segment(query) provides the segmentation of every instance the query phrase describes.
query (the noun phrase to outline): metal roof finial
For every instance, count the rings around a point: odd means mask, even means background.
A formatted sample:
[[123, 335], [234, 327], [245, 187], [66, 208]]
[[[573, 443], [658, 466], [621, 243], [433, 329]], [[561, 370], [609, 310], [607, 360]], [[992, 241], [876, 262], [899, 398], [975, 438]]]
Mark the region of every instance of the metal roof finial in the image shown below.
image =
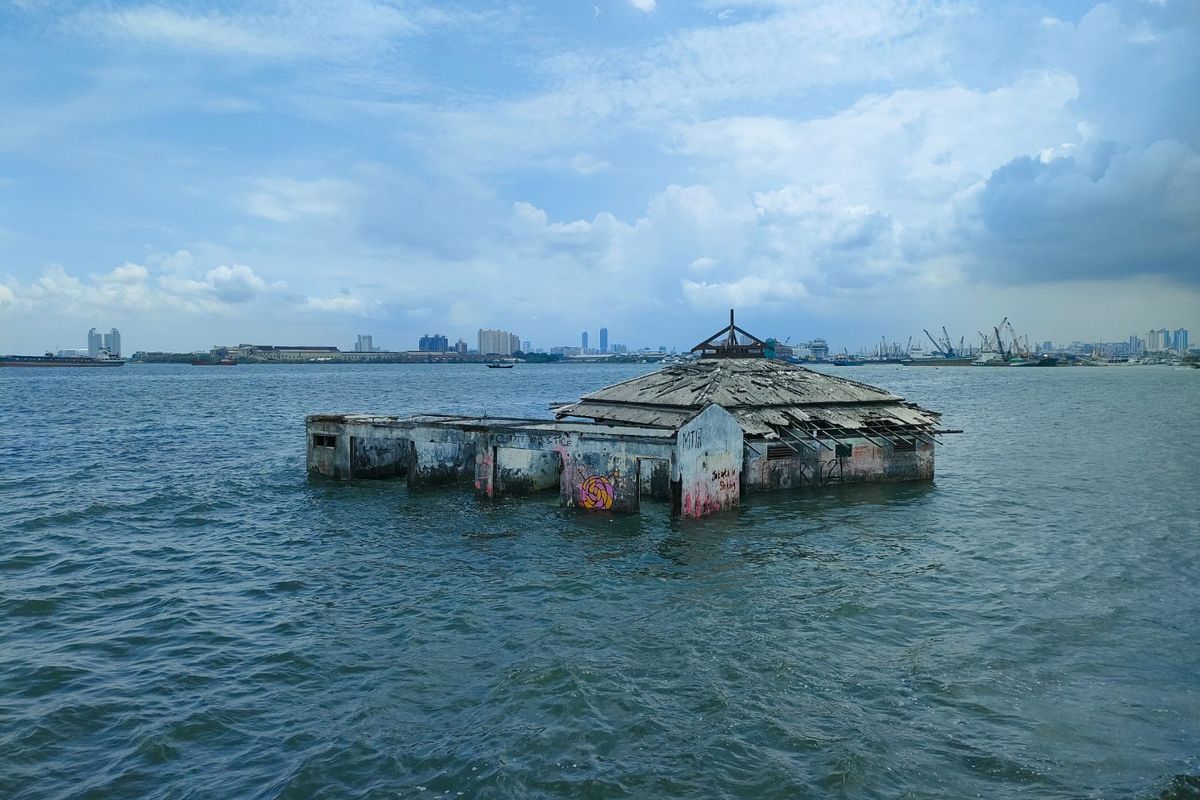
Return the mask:
[[[729, 358], [752, 358], [764, 356], [766, 343], [736, 326], [735, 322], [734, 309], [730, 308], [730, 323], [728, 327], [721, 330], [704, 341], [692, 348], [692, 352], [701, 352], [702, 357]], [[744, 343], [739, 341], [738, 334], [742, 335]]]

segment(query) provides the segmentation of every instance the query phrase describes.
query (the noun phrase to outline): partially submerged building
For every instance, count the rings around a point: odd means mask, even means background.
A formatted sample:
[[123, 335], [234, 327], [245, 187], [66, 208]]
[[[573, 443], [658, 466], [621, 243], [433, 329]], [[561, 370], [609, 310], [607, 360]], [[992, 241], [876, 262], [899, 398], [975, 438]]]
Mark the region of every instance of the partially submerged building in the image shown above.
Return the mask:
[[737, 506], [743, 494], [844, 482], [932, 480], [936, 440], [940, 415], [881, 389], [764, 357], [765, 343], [735, 325], [732, 310], [729, 326], [693, 348], [701, 358], [612, 385], [555, 409], [556, 421], [438, 415], [401, 417], [322, 413], [307, 418], [309, 472], [342, 479], [404, 475], [412, 485], [469, 482], [484, 497], [557, 488], [564, 505], [604, 511], [637, 511], [644, 497], [668, 500], [674, 513], [694, 518]]

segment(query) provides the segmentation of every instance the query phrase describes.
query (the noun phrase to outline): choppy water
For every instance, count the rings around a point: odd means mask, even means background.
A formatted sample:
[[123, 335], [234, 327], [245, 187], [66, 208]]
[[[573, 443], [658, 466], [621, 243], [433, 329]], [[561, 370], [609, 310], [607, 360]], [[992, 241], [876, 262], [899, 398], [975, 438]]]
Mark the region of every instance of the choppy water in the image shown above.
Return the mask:
[[0, 370], [0, 798], [617, 797], [1200, 798], [1200, 469], [1200, 372], [1153, 368], [1012, 370], [867, 368], [840, 371], [945, 412], [945, 425], [967, 430], [939, 452], [936, 485], [872, 486], [751, 498], [740, 511], [700, 521], [675, 521], [654, 505], [626, 518], [559, 510], [556, 497], [479, 503], [469, 491], [408, 492], [402, 482], [312, 483], [305, 477], [303, 415], [318, 411], [469, 411], [544, 416], [547, 400], [566, 400], [646, 368], [607, 366], [524, 366], [510, 371], [431, 366], [127, 367], [117, 370]]

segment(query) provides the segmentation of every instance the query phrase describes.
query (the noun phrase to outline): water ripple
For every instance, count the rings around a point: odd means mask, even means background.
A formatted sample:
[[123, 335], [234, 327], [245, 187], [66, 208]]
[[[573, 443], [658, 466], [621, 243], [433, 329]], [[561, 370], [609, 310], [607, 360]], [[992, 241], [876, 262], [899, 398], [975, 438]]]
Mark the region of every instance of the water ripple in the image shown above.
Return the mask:
[[[737, 512], [699, 521], [674, 520], [654, 503], [632, 517], [593, 517], [558, 508], [554, 495], [485, 503], [457, 489], [409, 493], [401, 482], [313, 482], [304, 477], [303, 415], [326, 409], [483, 411], [544, 416], [546, 397], [568, 398], [635, 373], [636, 367], [528, 367], [501, 377], [465, 367], [251, 367], [214, 374], [185, 367], [131, 367], [116, 375], [0, 373], [0, 419], [36, 411], [40, 423], [5, 436], [0, 495], [5, 510], [0, 558], [0, 796], [8, 798], [619, 797], [1200, 798], [1200, 624], [1198, 523], [1179, 493], [1200, 474], [1200, 431], [1176, 419], [1196, 395], [1196, 374], [1153, 370], [881, 370], [866, 378], [947, 413], [947, 422], [970, 431], [940, 451], [937, 484], [853, 487], [757, 497]], [[1097, 421], [1121, 419], [1120, 443], [1090, 434]]]

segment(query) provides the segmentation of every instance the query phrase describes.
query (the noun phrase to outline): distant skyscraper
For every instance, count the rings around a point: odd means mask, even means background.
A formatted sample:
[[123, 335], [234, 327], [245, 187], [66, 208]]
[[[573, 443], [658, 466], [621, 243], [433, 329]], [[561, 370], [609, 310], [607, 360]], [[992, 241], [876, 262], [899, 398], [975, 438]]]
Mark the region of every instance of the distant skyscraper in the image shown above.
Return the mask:
[[530, 340], [524, 340], [521, 347], [522, 351], [527, 353], [532, 351], [531, 342]]
[[520, 341], [518, 336], [507, 331], [488, 329], [478, 329], [478, 350], [480, 354], [489, 355], [509, 355], [520, 349]]
[[361, 334], [357, 336], [356, 343], [354, 347], [354, 352], [375, 352], [375, 349], [373, 345], [373, 336]]
[[104, 346], [103, 337], [95, 328], [91, 328], [88, 333], [87, 340], [87, 348], [89, 357], [96, 358]]
[[446, 352], [449, 348], [449, 344], [447, 336], [440, 334], [426, 334], [421, 337], [419, 341], [419, 350], [423, 352]]
[[599, 333], [599, 347], [602, 354], [608, 352], [609, 345], [608, 342], [608, 329], [605, 327], [601, 327]]
[[1172, 335], [1172, 348], [1178, 352], [1183, 353], [1187, 351], [1189, 347], [1189, 333], [1187, 329], [1175, 329]]
[[103, 346], [113, 357], [119, 357], [121, 352], [121, 346], [120, 333], [117, 328], [112, 328], [109, 333], [103, 335]]
[[467, 343], [463, 339], [459, 338], [454, 348], [455, 351], [461, 354], [466, 354], [469, 348]]
[[581, 340], [582, 342], [582, 350], [584, 354], [588, 351], [589, 337], [587, 331], [583, 331]]

